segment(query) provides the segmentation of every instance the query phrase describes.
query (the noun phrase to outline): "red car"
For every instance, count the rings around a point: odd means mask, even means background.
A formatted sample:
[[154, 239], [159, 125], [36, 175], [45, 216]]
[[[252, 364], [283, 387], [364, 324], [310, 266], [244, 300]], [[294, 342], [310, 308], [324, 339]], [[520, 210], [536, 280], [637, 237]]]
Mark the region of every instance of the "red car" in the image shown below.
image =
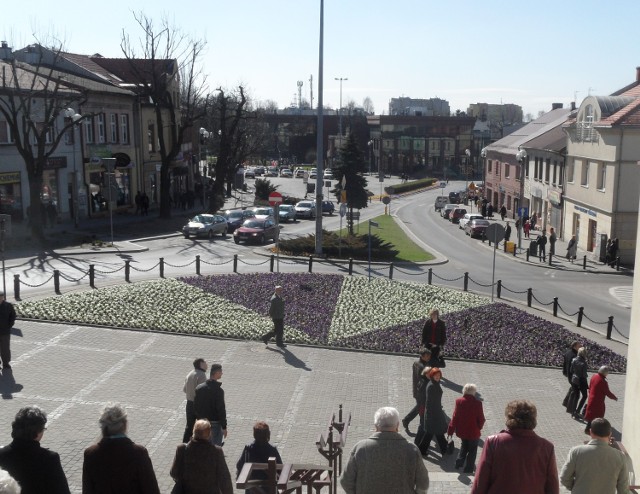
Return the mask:
[[261, 219], [253, 218], [245, 221], [242, 226], [241, 226], [234, 231], [234, 240], [237, 245], [240, 241], [249, 242], [257, 242], [264, 244], [270, 239], [275, 240], [278, 235], [279, 229], [273, 218]]
[[489, 220], [481, 219], [474, 219], [467, 222], [464, 229], [465, 233], [472, 237], [476, 236], [477, 237], [481, 237], [484, 233], [487, 228], [490, 224]]
[[467, 210], [463, 208], [454, 208], [449, 215], [449, 218], [452, 223], [457, 223], [463, 218], [466, 213], [467, 215]]

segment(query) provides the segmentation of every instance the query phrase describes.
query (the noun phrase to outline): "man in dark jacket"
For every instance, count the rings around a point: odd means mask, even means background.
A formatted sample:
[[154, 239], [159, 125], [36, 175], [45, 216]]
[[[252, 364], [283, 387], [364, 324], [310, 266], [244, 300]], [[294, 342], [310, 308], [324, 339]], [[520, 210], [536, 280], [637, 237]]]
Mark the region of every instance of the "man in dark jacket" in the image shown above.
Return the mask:
[[285, 309], [285, 303], [282, 297], [282, 286], [276, 286], [275, 291], [270, 300], [269, 316], [270, 316], [274, 324], [274, 329], [261, 338], [266, 345], [270, 339], [275, 336], [276, 340], [276, 345], [281, 348], [285, 348], [286, 346], [283, 341]]
[[437, 361], [440, 353], [441, 348], [446, 342], [446, 332], [445, 323], [439, 319], [439, 309], [432, 309], [429, 313], [429, 318], [424, 325], [422, 335], [422, 346], [423, 346], [431, 350], [432, 361]]
[[61, 465], [59, 455], [45, 448], [41, 447], [40, 442], [44, 434], [47, 418], [45, 412], [35, 406], [29, 406], [19, 410], [12, 425], [12, 435], [13, 441], [7, 446], [0, 448], [0, 467], [8, 472], [21, 486], [23, 494], [69, 494], [69, 489], [66, 477]]
[[13, 328], [16, 318], [16, 313], [13, 305], [5, 300], [5, 295], [2, 291], [0, 294], [0, 357], [4, 369], [11, 369], [10, 363], [11, 359], [10, 343], [11, 329]]
[[567, 377], [570, 386], [561, 405], [566, 408], [570, 397], [572, 392], [572, 388], [571, 377], [572, 377], [571, 366], [573, 359], [577, 357], [578, 350], [581, 346], [581, 342], [574, 340], [571, 344], [568, 350], [564, 353], [563, 362], [563, 375]]
[[227, 435], [227, 426], [226, 409], [224, 395], [224, 391], [221, 387], [219, 380], [222, 376], [222, 364], [211, 364], [210, 375], [210, 379], [196, 387], [194, 403], [195, 412], [197, 419], [206, 419], [210, 421], [212, 426], [211, 442], [218, 446], [222, 446]]
[[543, 231], [538, 238], [536, 242], [538, 247], [539, 259], [539, 260], [543, 262], [546, 261], [546, 248], [547, 240], [546, 233]]
[[423, 375], [424, 369], [431, 359], [431, 351], [425, 347], [421, 347], [419, 351], [420, 358], [413, 363], [412, 370], [412, 391], [416, 404], [402, 420], [403, 428], [408, 431], [408, 427], [411, 421], [418, 415], [420, 406], [421, 396], [424, 395], [424, 388], [428, 381]]
[[136, 444], [126, 436], [127, 428], [127, 413], [120, 405], [110, 404], [105, 407], [99, 421], [103, 438], [97, 443], [87, 448], [84, 453], [84, 458], [82, 478], [82, 494], [104, 494], [117, 493], [140, 494], [160, 494], [159, 488], [151, 460], [145, 447]]

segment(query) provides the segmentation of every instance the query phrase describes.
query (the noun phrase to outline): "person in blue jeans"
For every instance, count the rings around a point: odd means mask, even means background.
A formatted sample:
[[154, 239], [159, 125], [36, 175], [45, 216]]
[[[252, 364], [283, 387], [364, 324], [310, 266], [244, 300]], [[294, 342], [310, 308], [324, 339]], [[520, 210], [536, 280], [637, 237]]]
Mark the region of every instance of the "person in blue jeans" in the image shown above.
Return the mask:
[[211, 365], [210, 372], [210, 377], [206, 382], [199, 385], [196, 388], [194, 403], [195, 414], [197, 419], [207, 419], [211, 424], [211, 442], [216, 445], [222, 446], [227, 435], [227, 422], [224, 392], [219, 381], [223, 373], [221, 364], [217, 363]]

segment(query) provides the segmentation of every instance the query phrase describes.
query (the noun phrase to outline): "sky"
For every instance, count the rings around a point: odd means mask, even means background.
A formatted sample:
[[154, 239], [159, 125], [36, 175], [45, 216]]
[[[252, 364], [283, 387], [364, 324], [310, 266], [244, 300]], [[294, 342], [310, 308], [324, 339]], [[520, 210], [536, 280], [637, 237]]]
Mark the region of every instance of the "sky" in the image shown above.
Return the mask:
[[[340, 107], [340, 82], [334, 78], [342, 78], [342, 105], [352, 101], [359, 107], [367, 96], [372, 100], [376, 114], [387, 114], [391, 97], [433, 98], [449, 100], [451, 111], [466, 110], [470, 103], [516, 104], [535, 117], [557, 101], [567, 106], [574, 100], [579, 103], [588, 95], [607, 95], [633, 82], [640, 62], [639, 1], [545, 0], [509, 2], [505, 0], [324, 0], [323, 106]], [[125, 32], [138, 47], [142, 32], [133, 14], [142, 12], [159, 26], [164, 18], [187, 37], [207, 42], [201, 60], [210, 90], [243, 85], [254, 102], [275, 101], [281, 109], [297, 103], [298, 81], [303, 81], [302, 98], [310, 101], [310, 78], [313, 78], [313, 106], [318, 104], [320, 0], [178, 0], [110, 0], [106, 2], [85, 2], [78, 8], [47, 0], [30, 0], [23, 2], [4, 2], [0, 19], [0, 38], [16, 49], [37, 41], [49, 46], [52, 40], [59, 40], [68, 52], [122, 57], [120, 43]]]

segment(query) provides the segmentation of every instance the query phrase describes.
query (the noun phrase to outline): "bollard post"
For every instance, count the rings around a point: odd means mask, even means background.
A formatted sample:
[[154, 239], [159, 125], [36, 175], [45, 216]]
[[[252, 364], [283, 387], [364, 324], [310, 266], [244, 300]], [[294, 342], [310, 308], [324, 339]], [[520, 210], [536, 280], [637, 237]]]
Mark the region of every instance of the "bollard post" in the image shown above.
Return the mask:
[[528, 307], [531, 307], [532, 305], [532, 300], [533, 296], [532, 292], [532, 288], [528, 288], [527, 291], [527, 303]]
[[469, 273], [465, 271], [464, 275], [464, 290], [465, 292], [468, 291], [468, 290]]
[[272, 273], [274, 272], [274, 268], [275, 256], [272, 254], [270, 257], [270, 272]]
[[583, 270], [586, 270], [587, 261], [587, 257], [585, 254], [583, 257]]
[[492, 242], [491, 244], [491, 240], [492, 239], [488, 238], [488, 244], [491, 248]]
[[15, 273], [14, 278], [14, 296], [15, 300], [20, 300], [20, 275]]
[[393, 263], [390, 263], [389, 270], [389, 279], [392, 280], [393, 280], [393, 273], [394, 267]]
[[53, 272], [54, 286], [54, 290], [56, 294], [60, 294], [60, 274], [59, 270], [54, 270]]
[[310, 256], [309, 257], [308, 273], [312, 273], [313, 259], [313, 255], [312, 255]]
[[125, 280], [126, 282], [130, 282], [130, 260], [125, 260], [125, 266], [124, 270], [125, 274]]
[[552, 264], [552, 260], [553, 254], [549, 253], [549, 258], [548, 265], [551, 266]]
[[238, 259], [238, 255], [236, 254], [234, 254], [233, 265], [233, 272], [236, 273], [237, 273]]
[[619, 271], [620, 269], [620, 257], [618, 257], [620, 256], [616, 257], [616, 263], [615, 261], [616, 270]]
[[581, 327], [583, 317], [584, 307], [579, 307], [577, 325], [577, 327]]
[[612, 331], [613, 327], [613, 321], [614, 317], [613, 316], [609, 316], [607, 326], [607, 332], [606, 339], [611, 340]]
[[353, 258], [349, 258], [349, 261], [348, 274], [351, 275], [353, 274]]
[[89, 278], [90, 286], [93, 288], [95, 288], [95, 265], [91, 264], [89, 266]]
[[558, 307], [558, 297], [554, 297], [553, 302], [553, 313], [554, 317], [557, 317]]
[[497, 288], [496, 293], [497, 291], [497, 297], [498, 299], [501, 298], [502, 282], [503, 281], [499, 280], [497, 282]]
[[160, 278], [164, 278], [164, 258], [162, 257], [160, 258], [159, 259], [159, 268]]
[[507, 241], [504, 241], [503, 246], [504, 252], [507, 253]]
[[517, 247], [514, 243], [513, 250], [513, 256], [516, 257], [517, 251]]
[[431, 285], [432, 283], [432, 268], [429, 268], [428, 273], [428, 284]]
[[196, 267], [196, 275], [200, 275], [201, 273], [201, 262], [200, 255], [196, 255], [195, 263]]
[[529, 262], [530, 254], [530, 253], [529, 249], [526, 249], [526, 261]]

